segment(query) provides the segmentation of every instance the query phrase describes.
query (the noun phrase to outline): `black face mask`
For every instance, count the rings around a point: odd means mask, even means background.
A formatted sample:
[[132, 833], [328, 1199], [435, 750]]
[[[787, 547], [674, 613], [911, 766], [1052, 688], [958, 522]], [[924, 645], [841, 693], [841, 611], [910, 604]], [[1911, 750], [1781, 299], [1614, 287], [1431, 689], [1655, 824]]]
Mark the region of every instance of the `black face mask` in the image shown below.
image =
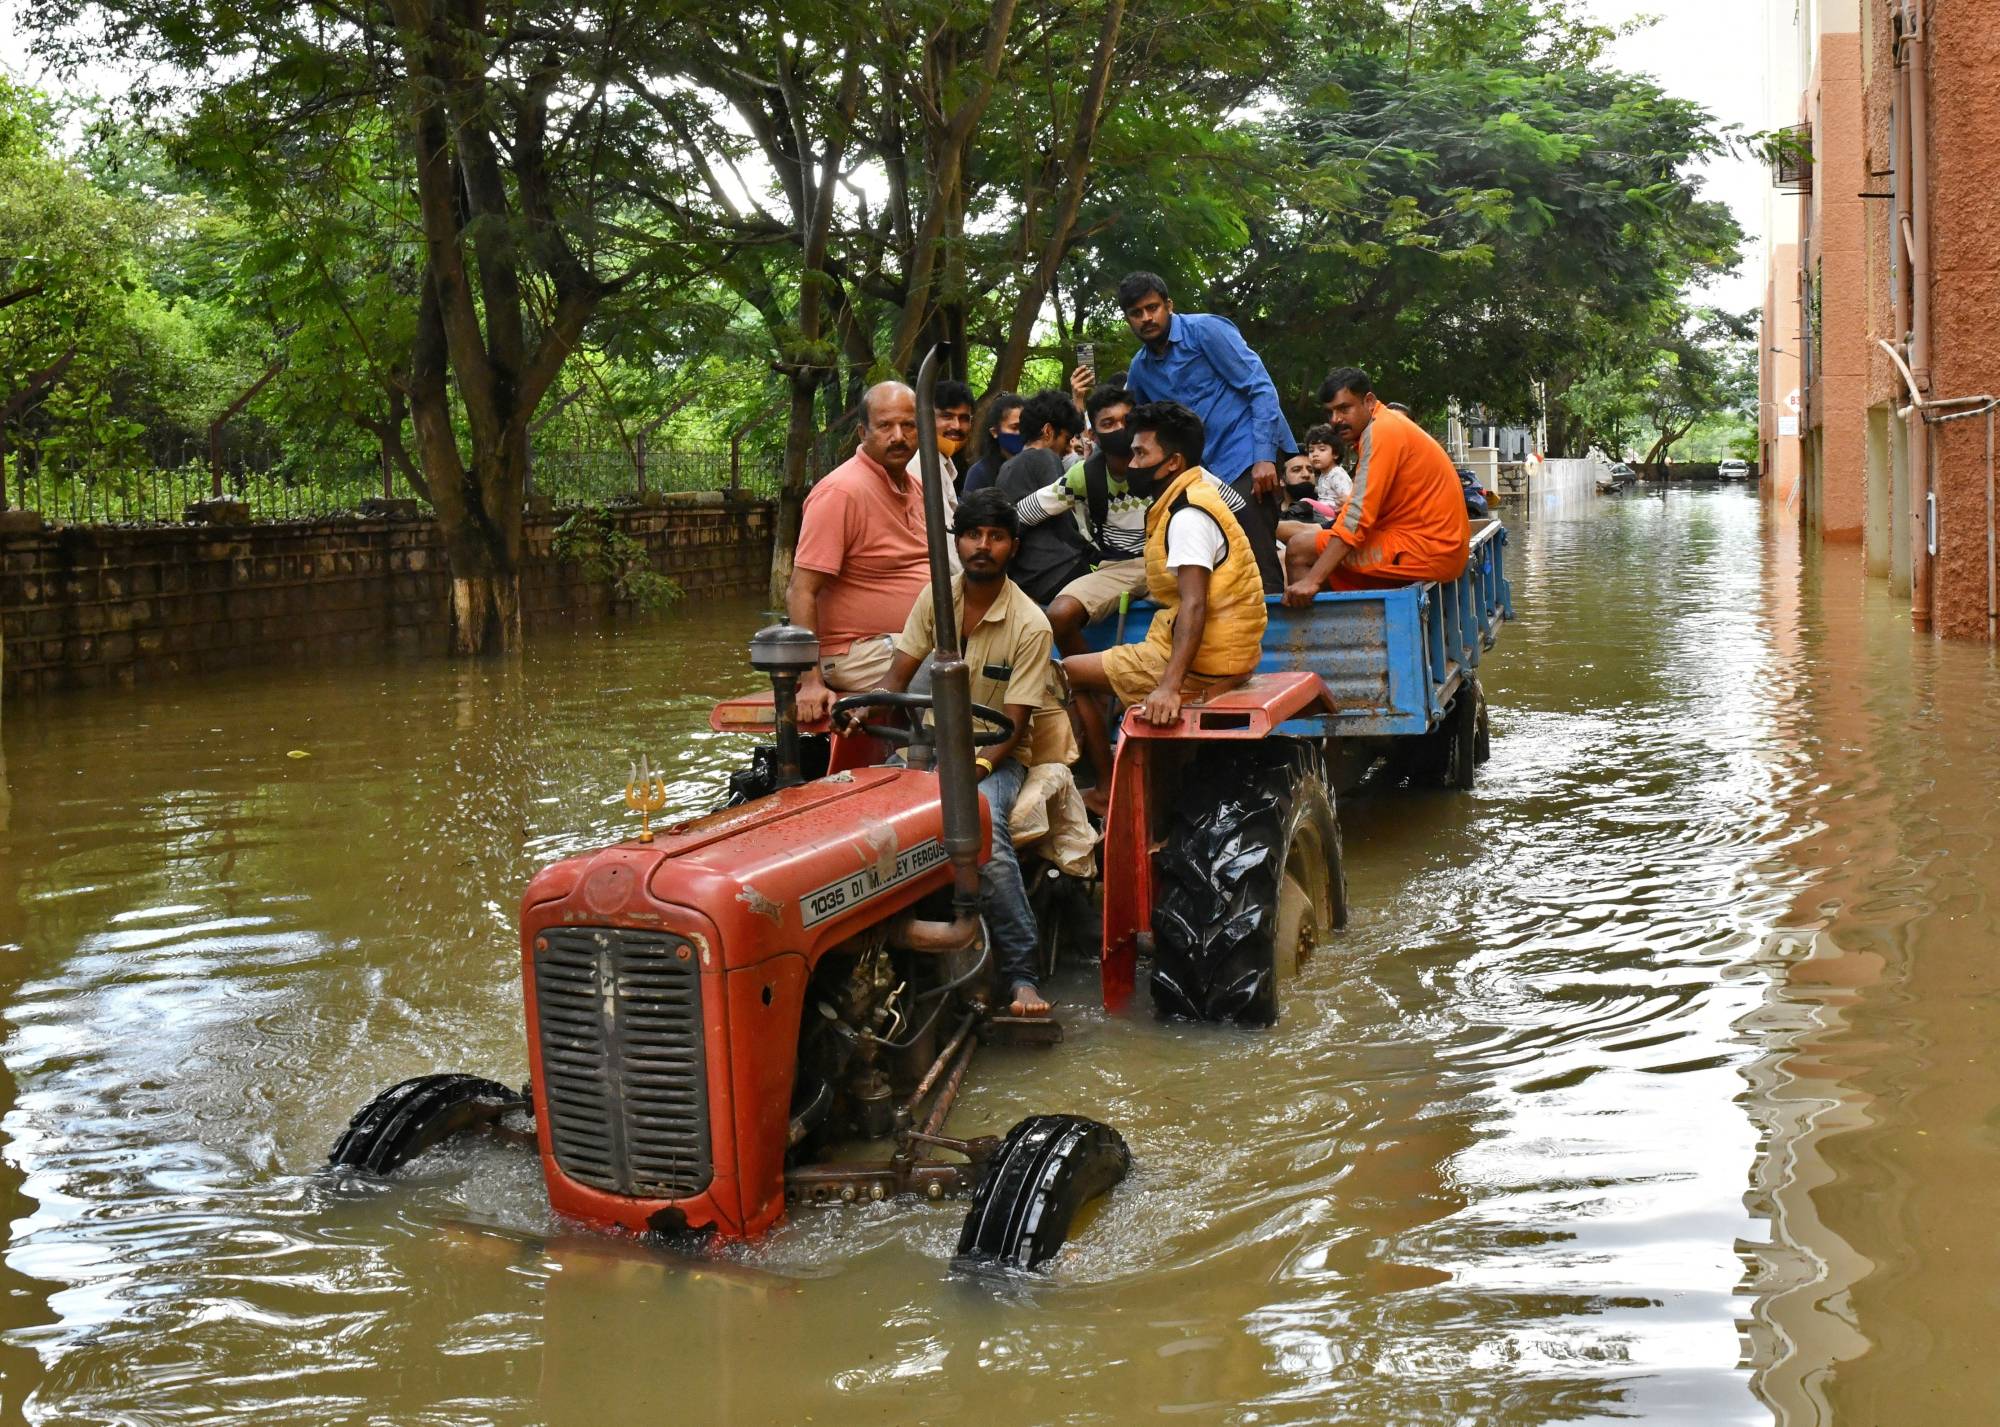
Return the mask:
[[1157, 474], [1165, 463], [1161, 461], [1149, 466], [1128, 465], [1123, 478], [1129, 493], [1135, 496], [1144, 497], [1150, 496], [1156, 488]]
[[1109, 457], [1117, 459], [1129, 458], [1132, 448], [1134, 433], [1128, 429], [1121, 429], [1116, 431], [1098, 434], [1096, 439], [1100, 450]]

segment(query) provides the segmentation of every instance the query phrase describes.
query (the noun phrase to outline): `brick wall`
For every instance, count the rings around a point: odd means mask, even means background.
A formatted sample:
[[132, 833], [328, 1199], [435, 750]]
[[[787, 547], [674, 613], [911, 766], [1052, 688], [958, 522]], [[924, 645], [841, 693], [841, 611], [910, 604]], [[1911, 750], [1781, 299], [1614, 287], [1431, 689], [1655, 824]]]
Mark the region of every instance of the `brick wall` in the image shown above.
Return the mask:
[[[26, 535], [0, 535], [0, 637], [4, 637], [4, 694], [133, 683], [250, 661], [315, 661], [389, 648], [444, 652], [448, 637], [448, 577], [442, 544], [431, 519], [338, 519], [238, 527], [62, 528]], [[714, 494], [670, 497], [661, 506], [617, 512], [613, 521], [648, 550], [653, 568], [679, 582], [688, 598], [761, 592], [768, 578], [773, 512], [768, 502], [728, 502]], [[553, 555], [557, 517], [529, 517], [522, 585], [523, 618], [529, 629], [623, 613], [606, 582]]]

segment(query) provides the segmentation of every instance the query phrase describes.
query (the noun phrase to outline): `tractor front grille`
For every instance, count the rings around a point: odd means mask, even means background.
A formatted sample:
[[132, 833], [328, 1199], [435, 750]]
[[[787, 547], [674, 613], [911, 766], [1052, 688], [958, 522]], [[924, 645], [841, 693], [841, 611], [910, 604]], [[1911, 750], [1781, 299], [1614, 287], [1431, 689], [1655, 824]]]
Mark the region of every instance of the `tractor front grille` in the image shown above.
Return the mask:
[[647, 1198], [686, 1198], [704, 1190], [712, 1178], [698, 955], [689, 940], [672, 934], [626, 929], [564, 927], [548, 930], [537, 939], [533, 991], [538, 1018], [545, 1107], [556, 1164], [569, 1178], [608, 1192]]

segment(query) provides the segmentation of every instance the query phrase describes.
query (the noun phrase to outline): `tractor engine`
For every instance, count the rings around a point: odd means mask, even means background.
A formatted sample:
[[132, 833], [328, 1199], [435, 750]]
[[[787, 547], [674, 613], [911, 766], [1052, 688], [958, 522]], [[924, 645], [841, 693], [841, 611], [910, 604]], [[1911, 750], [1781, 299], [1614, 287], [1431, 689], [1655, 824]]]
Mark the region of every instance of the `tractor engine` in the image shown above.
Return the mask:
[[935, 1058], [950, 996], [981, 968], [978, 954], [922, 955], [892, 949], [879, 931], [858, 945], [840, 949], [824, 958], [811, 983], [800, 1041], [790, 1142], [802, 1154], [839, 1141], [883, 1139], [895, 1129], [896, 1109]]
[[908, 982], [900, 978], [885, 945], [879, 937], [855, 956], [829, 956], [814, 981], [801, 1034], [798, 1078], [794, 1089], [793, 1144], [815, 1135], [821, 1138], [881, 1138], [893, 1128], [894, 1092], [881, 1047], [907, 1031], [905, 1011]]

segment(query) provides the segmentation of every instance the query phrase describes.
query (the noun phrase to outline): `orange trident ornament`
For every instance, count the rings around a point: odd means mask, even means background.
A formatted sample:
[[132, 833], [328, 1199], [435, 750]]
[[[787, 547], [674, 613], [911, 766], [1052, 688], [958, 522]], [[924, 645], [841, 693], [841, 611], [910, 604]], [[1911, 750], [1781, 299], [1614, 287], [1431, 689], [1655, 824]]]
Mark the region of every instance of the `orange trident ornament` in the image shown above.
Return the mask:
[[647, 757], [643, 753], [638, 763], [631, 766], [625, 797], [628, 807], [642, 815], [642, 830], [638, 841], [649, 844], [654, 838], [649, 826], [651, 814], [661, 810], [666, 805], [666, 787], [663, 777], [651, 770]]

